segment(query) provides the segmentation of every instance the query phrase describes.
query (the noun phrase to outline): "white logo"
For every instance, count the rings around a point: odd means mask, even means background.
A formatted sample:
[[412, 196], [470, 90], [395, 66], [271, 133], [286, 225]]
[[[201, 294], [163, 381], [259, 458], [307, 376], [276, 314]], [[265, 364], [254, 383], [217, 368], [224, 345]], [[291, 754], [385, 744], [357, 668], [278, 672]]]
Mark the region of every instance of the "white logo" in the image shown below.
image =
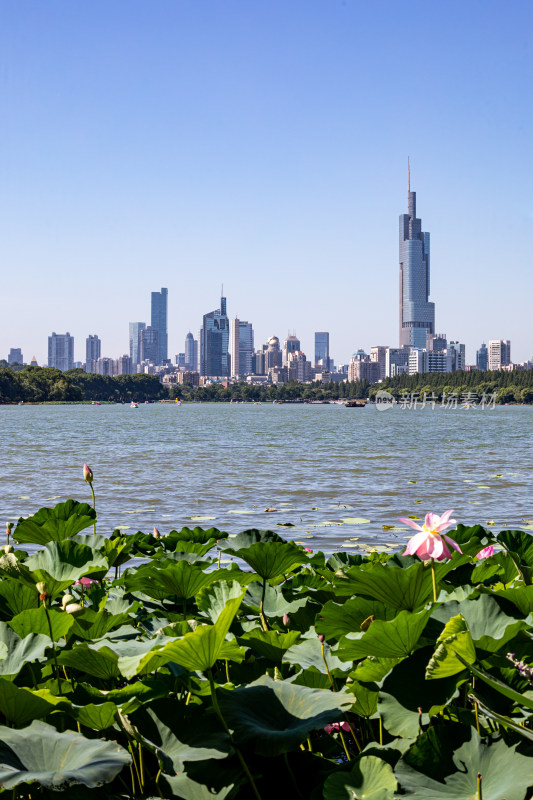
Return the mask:
[[394, 402], [394, 398], [392, 394], [385, 390], [378, 390], [375, 397], [376, 406], [377, 410], [385, 410], [391, 408]]

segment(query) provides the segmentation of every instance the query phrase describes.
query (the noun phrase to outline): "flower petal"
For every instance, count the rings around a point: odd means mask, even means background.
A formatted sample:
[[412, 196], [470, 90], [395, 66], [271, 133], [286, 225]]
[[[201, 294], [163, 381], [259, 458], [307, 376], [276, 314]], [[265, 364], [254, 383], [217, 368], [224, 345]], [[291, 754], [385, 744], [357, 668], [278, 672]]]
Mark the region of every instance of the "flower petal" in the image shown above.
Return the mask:
[[412, 520], [408, 518], [400, 518], [397, 520], [408, 525], [412, 528], [418, 531], [423, 531], [423, 528]]
[[454, 510], [452, 509], [445, 512], [444, 513], [440, 518], [440, 524], [448, 522], [449, 518], [453, 512]]
[[424, 524], [425, 526], [429, 531], [433, 530], [434, 525], [438, 523], [438, 520], [437, 515], [431, 512], [428, 512], [425, 517], [425, 521]]
[[452, 539], [449, 536], [445, 535], [442, 537], [457, 551], [462, 554], [462, 551], [459, 545]]
[[424, 548], [424, 544], [428, 536], [426, 532], [421, 531], [412, 537], [409, 541], [403, 555], [413, 555], [415, 554], [420, 555], [418, 551], [420, 547]]
[[435, 531], [440, 533], [442, 531], [457, 524], [457, 520], [453, 519], [446, 522], [442, 522], [442, 521], [435, 527]]
[[433, 535], [428, 537], [428, 541], [427, 552], [430, 557], [438, 560], [441, 559], [444, 548], [444, 544], [442, 538], [438, 535]]

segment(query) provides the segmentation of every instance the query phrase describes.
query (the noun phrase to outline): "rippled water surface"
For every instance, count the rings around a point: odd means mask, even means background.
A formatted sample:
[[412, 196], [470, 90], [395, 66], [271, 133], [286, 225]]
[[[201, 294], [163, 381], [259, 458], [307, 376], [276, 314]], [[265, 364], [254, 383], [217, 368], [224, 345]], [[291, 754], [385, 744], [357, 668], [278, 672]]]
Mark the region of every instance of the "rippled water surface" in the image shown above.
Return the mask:
[[533, 528], [532, 468], [533, 464], [533, 407], [512, 407], [456, 409], [348, 409], [341, 405], [145, 404], [134, 410], [122, 405], [80, 406], [0, 406], [1, 471], [0, 520], [15, 519], [70, 497], [90, 502], [90, 490], [81, 477], [84, 460], [94, 469], [99, 532], [106, 533], [117, 527], [148, 532], [155, 525], [163, 532], [186, 525], [214, 526], [232, 533], [248, 527], [271, 528], [314, 549], [397, 547], [409, 534], [396, 518], [453, 508], [458, 522], [491, 524], [494, 529], [512, 527]]

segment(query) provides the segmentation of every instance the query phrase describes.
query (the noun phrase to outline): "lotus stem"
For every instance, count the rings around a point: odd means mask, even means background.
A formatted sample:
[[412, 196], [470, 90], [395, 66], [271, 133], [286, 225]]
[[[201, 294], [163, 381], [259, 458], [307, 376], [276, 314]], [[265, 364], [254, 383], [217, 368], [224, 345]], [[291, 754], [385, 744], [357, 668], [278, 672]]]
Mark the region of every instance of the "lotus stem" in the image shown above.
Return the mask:
[[325, 653], [324, 641], [320, 640], [322, 656], [326, 670], [326, 672], [332, 686], [333, 691], [336, 692], [336, 686], [333, 678], [330, 672]]
[[266, 591], [266, 578], [264, 578], [263, 581], [262, 591], [262, 595], [260, 603], [260, 616], [262, 627], [265, 632], [269, 630], [268, 624], [266, 618], [264, 614], [264, 602]]
[[159, 795], [162, 799], [164, 797], [162, 792], [159, 786], [159, 782], [162, 771], [162, 768], [160, 767], [157, 774], [155, 780], [155, 784]]
[[51, 622], [48, 610], [46, 603], [46, 599], [43, 599], [43, 605], [48, 624], [50, 638], [52, 647], [54, 664], [55, 668], [56, 676], [58, 684], [58, 691], [60, 696], [62, 696], [62, 690], [61, 677], [56, 655], [56, 651]]
[[379, 717], [379, 744], [383, 746], [383, 723], [381, 715]]
[[[474, 711], [475, 713], [476, 725], [477, 732], [480, 736], [479, 714], [478, 704], [476, 699], [475, 697], [473, 698], [474, 702]], [[472, 689], [474, 692], [475, 688], [475, 676], [473, 676], [472, 679]]]
[[483, 800], [482, 791], [482, 777], [481, 773], [478, 772], [477, 777], [477, 800]]
[[252, 789], [254, 795], [257, 800], [262, 800], [261, 796], [258, 790], [253, 777], [239, 747], [236, 745], [229, 728], [226, 723], [221, 711], [216, 694], [216, 689], [211, 668], [207, 671], [210, 687], [213, 707], [224, 729], [229, 737]]
[[[92, 496], [92, 502], [93, 510], [95, 510], [95, 495], [92, 483], [91, 481], [89, 484], [91, 490]], [[93, 522], [93, 535], [96, 535], [96, 522], [97, 521]]]
[[345, 739], [343, 734], [342, 729], [339, 728], [339, 732], [342, 744], [348, 761], [351, 761], [351, 757], [347, 747]]
[[435, 604], [437, 601], [437, 587], [435, 567], [435, 561], [432, 557], [430, 562], [431, 564], [432, 579], [433, 591], [433, 597]]
[[145, 790], [144, 789], [144, 770], [143, 759], [142, 746], [140, 742], [138, 742], [138, 747], [139, 763], [140, 769], [141, 787], [141, 791]]
[[221, 551], [219, 547], [218, 557], [217, 568], [220, 569], [221, 563]]

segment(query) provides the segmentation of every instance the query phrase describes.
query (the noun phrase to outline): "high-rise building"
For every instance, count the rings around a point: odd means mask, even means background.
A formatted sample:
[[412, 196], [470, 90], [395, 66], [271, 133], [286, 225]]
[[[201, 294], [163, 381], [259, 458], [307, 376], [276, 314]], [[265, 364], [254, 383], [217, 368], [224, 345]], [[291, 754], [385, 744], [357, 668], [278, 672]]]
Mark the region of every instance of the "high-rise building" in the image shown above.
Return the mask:
[[201, 376], [220, 377], [229, 377], [229, 321], [226, 308], [226, 297], [221, 297], [220, 308], [203, 316], [203, 323], [200, 335], [200, 372]]
[[111, 358], [107, 357], [100, 357], [95, 364], [95, 372], [100, 375], [113, 376], [116, 374], [115, 367], [115, 360]]
[[325, 371], [329, 371], [330, 367], [329, 338], [329, 332], [325, 332], [315, 332], [315, 345], [314, 366], [317, 368], [321, 368]]
[[500, 370], [502, 367], [507, 366], [511, 363], [511, 344], [510, 340], [490, 340], [488, 350], [488, 370]]
[[253, 373], [254, 339], [253, 325], [247, 321], [239, 320], [239, 362], [241, 375], [248, 375]]
[[421, 230], [421, 219], [416, 217], [416, 193], [410, 190], [410, 170], [408, 180], [408, 213], [399, 216], [399, 255], [400, 267], [399, 276], [400, 280], [399, 291], [399, 347], [407, 346], [425, 349], [427, 334], [433, 334], [435, 329], [435, 304], [428, 300], [430, 292], [430, 234]]
[[149, 326], [141, 330], [140, 337], [140, 362], [149, 362], [154, 365], [158, 365], [160, 352], [159, 347], [159, 332], [155, 327]]
[[194, 339], [192, 332], [189, 332], [185, 339], [185, 364], [186, 370], [193, 371], [198, 371], [198, 341]]
[[59, 335], [54, 332], [48, 338], [48, 367], [52, 367], [64, 371], [74, 368], [74, 338], [68, 332], [63, 335]]
[[270, 369], [277, 367], [282, 367], [282, 354], [279, 339], [277, 336], [272, 336], [267, 341], [266, 346], [266, 350], [264, 350], [264, 366], [265, 374], [267, 374]]
[[86, 351], [85, 368], [86, 372], [91, 373], [96, 372], [96, 363], [101, 356], [101, 341], [97, 335], [89, 335], [86, 340]]
[[284, 341], [283, 346], [283, 366], [288, 366], [288, 354], [301, 351], [301, 343], [299, 339], [294, 335], [289, 334]]
[[133, 370], [130, 355], [124, 354], [116, 360], [115, 364], [115, 368], [114, 375], [125, 375], [132, 374]]
[[406, 348], [387, 348], [385, 357], [386, 371], [386, 377], [394, 377], [401, 374], [407, 374], [409, 370], [409, 348], [405, 347]]
[[485, 371], [488, 369], [488, 350], [486, 344], [482, 343], [481, 347], [477, 350], [476, 355], [476, 365], [480, 370]]
[[457, 371], [462, 371], [466, 369], [465, 345], [457, 341], [450, 341], [448, 349], [452, 356], [451, 369], [452, 372]]
[[23, 365], [23, 357], [21, 348], [11, 348], [8, 355], [8, 364], [18, 364]]
[[379, 362], [370, 360], [367, 356], [362, 356], [357, 353], [352, 356], [348, 369], [348, 381], [360, 381], [367, 380], [371, 383], [376, 383], [380, 378], [380, 367]]
[[439, 352], [446, 350], [448, 346], [446, 334], [428, 334], [426, 338], [426, 348], [428, 351]]
[[386, 360], [387, 346], [372, 346], [370, 353], [370, 360], [379, 364], [379, 379], [382, 380], [386, 377]]
[[237, 317], [230, 321], [229, 351], [230, 349], [231, 378], [238, 378], [241, 373], [240, 368], [240, 340], [239, 331], [240, 322]]
[[140, 354], [140, 343], [141, 331], [146, 328], [146, 322], [129, 322], [129, 345], [131, 362], [133, 367], [140, 363], [141, 359]]
[[168, 343], [167, 320], [168, 292], [168, 288], [161, 288], [161, 292], [151, 292], [151, 327], [158, 331], [159, 352], [157, 361], [153, 364], [161, 364], [168, 359]]

